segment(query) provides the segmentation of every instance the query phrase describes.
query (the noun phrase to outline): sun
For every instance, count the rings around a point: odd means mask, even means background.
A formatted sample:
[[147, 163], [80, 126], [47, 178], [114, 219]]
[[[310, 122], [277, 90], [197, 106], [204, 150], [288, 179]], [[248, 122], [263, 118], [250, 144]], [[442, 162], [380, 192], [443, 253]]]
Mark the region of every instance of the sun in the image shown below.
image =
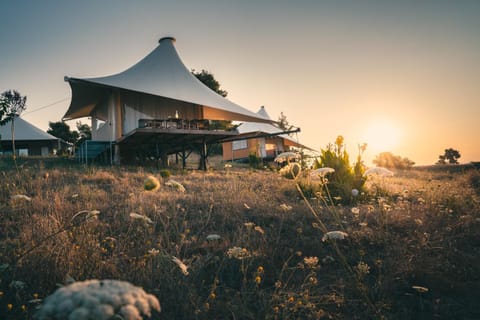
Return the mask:
[[401, 140], [402, 133], [398, 125], [394, 122], [388, 119], [377, 119], [372, 121], [367, 124], [365, 132], [362, 136], [363, 142], [367, 143], [368, 149], [376, 153], [383, 152], [390, 152], [398, 146]]

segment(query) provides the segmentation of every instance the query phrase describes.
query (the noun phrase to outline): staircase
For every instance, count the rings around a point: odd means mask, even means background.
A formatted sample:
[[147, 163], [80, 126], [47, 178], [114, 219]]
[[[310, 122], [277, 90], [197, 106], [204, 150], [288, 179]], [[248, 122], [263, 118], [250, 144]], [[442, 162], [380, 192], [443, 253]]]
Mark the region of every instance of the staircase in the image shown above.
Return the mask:
[[[75, 154], [78, 161], [87, 164], [94, 161], [106, 152], [110, 150], [112, 143], [109, 141], [99, 141], [87, 140], [82, 144], [80, 145]], [[110, 155], [108, 155], [107, 161], [110, 162]]]

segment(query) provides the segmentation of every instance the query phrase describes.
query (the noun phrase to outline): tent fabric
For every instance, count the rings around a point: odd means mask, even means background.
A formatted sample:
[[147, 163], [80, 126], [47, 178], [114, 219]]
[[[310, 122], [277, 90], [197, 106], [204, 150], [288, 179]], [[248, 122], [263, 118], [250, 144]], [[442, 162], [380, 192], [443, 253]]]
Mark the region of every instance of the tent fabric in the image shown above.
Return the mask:
[[[245, 134], [256, 132], [262, 133], [273, 134], [285, 131], [284, 130], [272, 124], [268, 123], [248, 122], [244, 122], [237, 127], [237, 131], [238, 131], [240, 135]], [[261, 118], [271, 119], [263, 105], [257, 113]], [[293, 139], [289, 135], [285, 134], [279, 134], [278, 136], [282, 138], [290, 141], [296, 145], [300, 145]]]
[[190, 103], [214, 109], [210, 114], [216, 118], [210, 120], [227, 120], [269, 122], [271, 121], [232, 102], [219, 95], [199, 81], [186, 67], [181, 60], [174, 46], [175, 39], [171, 37], [160, 38], [159, 44], [150, 54], [128, 69], [120, 73], [105, 77], [89, 78], [64, 78], [70, 84], [72, 91], [72, 100], [69, 108], [63, 118], [68, 119], [89, 116], [94, 106], [110, 88], [124, 89]]
[[[33, 140], [53, 140], [58, 141], [59, 139], [39, 129], [20, 117], [16, 117], [14, 123], [14, 133], [16, 141]], [[6, 141], [8, 140], [12, 140], [11, 129], [11, 120], [8, 123], [0, 127], [0, 140]]]

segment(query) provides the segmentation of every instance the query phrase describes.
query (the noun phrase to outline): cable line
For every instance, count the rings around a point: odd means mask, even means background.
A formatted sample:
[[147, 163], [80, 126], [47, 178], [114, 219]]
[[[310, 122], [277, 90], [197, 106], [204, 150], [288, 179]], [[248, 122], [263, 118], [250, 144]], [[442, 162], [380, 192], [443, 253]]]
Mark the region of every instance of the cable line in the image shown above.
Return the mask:
[[50, 107], [67, 100], [71, 98], [70, 97], [66, 97], [66, 98], [60, 100], [49, 104], [38, 108], [28, 112], [23, 113], [23, 115], [29, 114], [46, 108]]

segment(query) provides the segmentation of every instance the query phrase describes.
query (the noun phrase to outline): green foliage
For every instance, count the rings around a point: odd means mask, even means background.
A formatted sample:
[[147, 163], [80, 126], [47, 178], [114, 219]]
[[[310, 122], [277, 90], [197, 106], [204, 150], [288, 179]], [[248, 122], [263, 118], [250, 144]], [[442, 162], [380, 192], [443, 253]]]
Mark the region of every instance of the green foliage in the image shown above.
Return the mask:
[[352, 190], [355, 189], [362, 191], [366, 179], [363, 175], [365, 171], [365, 167], [362, 160], [361, 156], [366, 147], [366, 144], [359, 146], [359, 152], [356, 163], [352, 166], [350, 163], [349, 156], [344, 144], [344, 140], [342, 136], [338, 136], [336, 140], [335, 144], [329, 144], [326, 149], [321, 149], [321, 155], [314, 165], [314, 168], [330, 167], [336, 171], [329, 174], [328, 177], [328, 189], [332, 198], [339, 198], [341, 203], [349, 203], [352, 199]]
[[14, 90], [7, 90], [2, 93], [0, 97], [0, 125], [4, 125], [10, 121], [10, 120], [14, 120], [14, 117], [19, 116], [26, 108], [26, 103], [27, 97], [21, 95], [18, 91]]
[[261, 158], [259, 157], [254, 153], [250, 153], [249, 156], [249, 163], [250, 167], [258, 169], [261, 168], [262, 162]]
[[220, 83], [215, 79], [213, 74], [203, 69], [199, 72], [195, 71], [195, 69], [192, 69], [191, 73], [200, 81], [209, 88], [223, 97], [226, 97], [228, 93], [227, 91], [220, 89]]
[[416, 163], [411, 160], [407, 158], [403, 158], [390, 152], [383, 152], [376, 156], [376, 157], [373, 161], [373, 163], [380, 167], [383, 167], [393, 169], [409, 169]]
[[167, 178], [171, 176], [171, 172], [167, 169], [162, 169], [161, 171], [160, 169], [160, 173], [159, 171], [161, 177], [163, 178]]
[[439, 156], [439, 160], [438, 160], [437, 164], [446, 164], [448, 160], [448, 164], [457, 164], [459, 163], [458, 160], [461, 156], [458, 150], [452, 149], [454, 148], [448, 148], [450, 149], [445, 149], [445, 150], [444, 154]]

